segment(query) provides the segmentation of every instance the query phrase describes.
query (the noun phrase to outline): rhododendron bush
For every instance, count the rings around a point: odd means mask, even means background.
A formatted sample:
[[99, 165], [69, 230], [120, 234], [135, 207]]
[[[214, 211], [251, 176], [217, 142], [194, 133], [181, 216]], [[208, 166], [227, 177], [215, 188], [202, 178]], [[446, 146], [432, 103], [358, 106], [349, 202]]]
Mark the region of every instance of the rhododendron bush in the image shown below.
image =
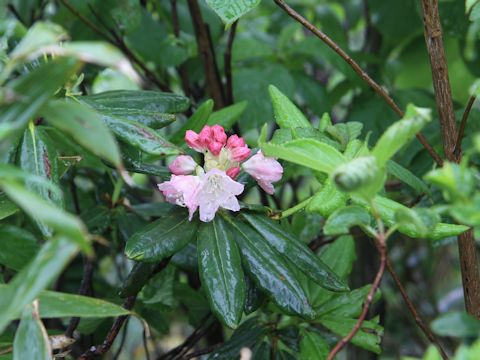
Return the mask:
[[480, 1], [269, 0], [7, 0], [0, 8], [0, 360], [95, 359], [239, 359], [243, 360], [424, 359], [480, 359], [480, 265], [477, 254], [480, 225], [480, 160], [479, 61]]

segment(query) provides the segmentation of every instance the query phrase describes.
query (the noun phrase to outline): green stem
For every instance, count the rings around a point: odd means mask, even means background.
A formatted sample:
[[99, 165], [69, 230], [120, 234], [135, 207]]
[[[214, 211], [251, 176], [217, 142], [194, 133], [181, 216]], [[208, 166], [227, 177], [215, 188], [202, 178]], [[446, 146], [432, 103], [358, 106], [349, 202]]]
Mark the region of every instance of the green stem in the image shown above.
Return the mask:
[[123, 186], [124, 182], [123, 178], [121, 177], [120, 176], [114, 186], [114, 190], [112, 196], [112, 205], [116, 204], [119, 199], [121, 190]]
[[270, 216], [273, 219], [278, 220], [292, 215], [306, 207], [311, 200], [312, 200], [313, 196], [311, 196], [294, 206], [281, 212], [275, 213]]

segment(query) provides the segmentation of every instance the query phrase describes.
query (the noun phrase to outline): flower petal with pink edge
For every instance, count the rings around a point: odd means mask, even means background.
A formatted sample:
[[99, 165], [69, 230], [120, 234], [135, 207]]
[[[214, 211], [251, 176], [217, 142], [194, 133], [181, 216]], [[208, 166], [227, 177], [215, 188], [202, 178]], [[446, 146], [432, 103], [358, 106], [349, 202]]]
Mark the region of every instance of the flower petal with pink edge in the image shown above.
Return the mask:
[[265, 157], [261, 151], [259, 151], [248, 160], [242, 164], [243, 169], [254, 178], [262, 189], [269, 194], [274, 194], [274, 188], [272, 183], [279, 181], [281, 179], [283, 172], [283, 168], [279, 162], [275, 159], [271, 157]]
[[157, 185], [158, 187], [163, 194], [167, 202], [188, 208], [189, 212], [189, 220], [191, 220], [198, 206], [196, 198], [196, 193], [197, 189], [200, 184], [200, 177], [189, 175], [172, 175], [170, 180]]
[[173, 162], [169, 165], [169, 170], [175, 175], [188, 175], [194, 172], [197, 165], [193, 158], [191, 156], [185, 155], [181, 155], [177, 157], [176, 157]]
[[201, 145], [200, 138], [198, 134], [191, 130], [187, 130], [185, 136], [185, 141], [190, 148], [198, 152], [202, 152], [205, 151], [205, 146]]
[[240, 167], [232, 167], [226, 171], [226, 173], [230, 178], [235, 179], [237, 177], [241, 170]]

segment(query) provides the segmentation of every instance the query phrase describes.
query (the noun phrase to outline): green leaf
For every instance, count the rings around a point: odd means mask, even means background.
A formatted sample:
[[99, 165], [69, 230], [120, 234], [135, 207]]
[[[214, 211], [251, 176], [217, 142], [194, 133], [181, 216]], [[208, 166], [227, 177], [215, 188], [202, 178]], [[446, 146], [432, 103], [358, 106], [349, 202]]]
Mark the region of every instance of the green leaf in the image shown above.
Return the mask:
[[0, 332], [1, 334], [11, 320], [18, 318], [22, 311], [25, 305], [34, 300], [39, 294], [43, 290], [48, 287], [51, 283], [60, 273], [78, 251], [77, 246], [73, 244], [65, 238], [59, 237], [48, 241], [41, 249], [33, 260], [16, 275], [8, 285], [0, 289]]
[[269, 245], [289, 260], [306, 275], [321, 286], [332, 291], [347, 291], [348, 287], [343, 281], [306, 246], [272, 220], [265, 216], [247, 213], [243, 213], [242, 215], [258, 233], [262, 235], [263, 239], [267, 241]]
[[302, 338], [300, 342], [300, 347], [299, 360], [313, 360], [326, 359], [328, 355], [329, 351], [329, 346], [325, 339], [314, 329], [310, 329], [302, 332], [303, 333]]
[[[55, 147], [50, 138], [42, 128], [36, 127], [31, 122], [29, 128], [25, 130], [19, 150], [18, 158], [18, 162], [22, 170], [26, 173], [33, 174], [51, 181], [55, 184], [59, 184], [59, 176], [57, 154]], [[59, 192], [54, 192], [50, 189], [37, 181], [31, 181], [27, 180], [25, 183], [27, 189], [35, 193], [47, 202], [55, 206], [62, 207], [63, 203], [62, 194]], [[36, 223], [44, 236], [52, 236], [52, 229], [46, 224], [40, 221]]]
[[268, 88], [273, 107], [275, 119], [280, 128], [312, 128], [312, 126], [308, 120], [303, 114], [278, 88], [271, 84]]
[[52, 228], [59, 234], [65, 235], [68, 240], [77, 244], [86, 254], [91, 254], [92, 250], [91, 246], [86, 238], [84, 225], [74, 216], [47, 202], [36, 195], [17, 182], [2, 179], [0, 182], [0, 188], [21, 208], [34, 219], [44, 223]]
[[[315, 308], [319, 318], [327, 314], [330, 314], [334, 316], [347, 317], [358, 317], [362, 311], [364, 302], [369, 291], [370, 291], [371, 285], [367, 285], [363, 287], [347, 293], [337, 294], [327, 301]], [[381, 296], [379, 291], [377, 291], [373, 301], [376, 302]]]
[[74, 139], [78, 143], [96, 155], [118, 167], [121, 163], [121, 158], [117, 143], [109, 130], [103, 123], [99, 115], [87, 107], [77, 102], [51, 101], [44, 106], [41, 111], [42, 115], [47, 119], [48, 123]]
[[153, 276], [145, 287], [142, 292], [142, 299], [144, 304], [160, 304], [170, 308], [173, 308], [176, 304], [176, 300], [174, 297], [174, 284], [176, 280], [177, 268], [170, 262], [165, 269]]
[[386, 165], [386, 169], [388, 173], [392, 175], [399, 180], [403, 182], [415, 190], [417, 194], [425, 193], [429, 193], [429, 190], [426, 184], [419, 178], [409, 170], [397, 163], [391, 160], [389, 160]]
[[13, 359], [16, 360], [32, 359], [45, 360], [50, 360], [52, 357], [52, 350], [49, 341], [48, 335], [44, 326], [39, 317], [38, 308], [38, 303], [37, 301], [32, 304], [25, 307], [18, 329], [15, 335], [13, 350]]
[[287, 142], [280, 145], [269, 143], [262, 143], [260, 146], [264, 154], [268, 156], [272, 156], [322, 172], [329, 174], [335, 170], [340, 165], [345, 162], [344, 156], [337, 150], [334, 147], [313, 139], [299, 139]]
[[155, 221], [136, 233], [128, 239], [125, 249], [125, 253], [130, 259], [138, 261], [150, 262], [159, 261], [173, 255], [187, 245], [194, 237], [197, 231], [198, 225], [196, 221], [190, 223], [184, 211], [180, 210], [175, 210], [168, 216]]
[[389, 127], [382, 135], [372, 151], [372, 155], [376, 157], [377, 161], [379, 167], [383, 167], [395, 154], [399, 149], [411, 141], [415, 136], [431, 119], [431, 110], [424, 108], [418, 108], [411, 104], [409, 104], [403, 118]]
[[236, 328], [240, 322], [245, 301], [245, 295], [246, 289], [239, 251], [231, 233], [222, 219], [217, 216], [212, 222], [201, 224], [197, 240], [199, 268], [200, 278], [213, 312], [217, 315], [224, 325], [231, 328]]
[[245, 110], [247, 106], [247, 101], [242, 101], [235, 104], [226, 107], [216, 111], [211, 114], [208, 119], [207, 125], [213, 125], [217, 124], [222, 126], [226, 130], [230, 130], [237, 120], [238, 120]]
[[[399, 226], [398, 231], [413, 238], [420, 238], [424, 237], [428, 239], [437, 240], [452, 236], [456, 236], [468, 230], [468, 226], [452, 224], [437, 223], [433, 229], [426, 236], [421, 232], [419, 232], [416, 226], [410, 223], [404, 223]], [[374, 199], [376, 210], [385, 224], [389, 227], [394, 226], [396, 223], [395, 215], [397, 211], [408, 211], [407, 207], [393, 200], [377, 195]], [[354, 202], [365, 207], [369, 210], [371, 208], [363, 199], [353, 198]]]
[[410, 227], [415, 228], [415, 232], [418, 233], [419, 237], [426, 237], [433, 231], [435, 227], [440, 221], [440, 216], [432, 211], [428, 209], [416, 208], [411, 209], [409, 208], [401, 208], [395, 212], [395, 220], [398, 226], [403, 227], [407, 226]]
[[235, 238], [238, 244], [242, 254], [244, 267], [252, 277], [260, 288], [269, 294], [272, 300], [281, 308], [288, 313], [292, 313], [309, 318], [313, 318], [315, 314], [300, 284], [289, 265], [282, 257], [282, 256], [266, 243], [260, 235], [249, 226], [240, 222], [227, 218], [235, 234]]
[[206, 2], [217, 14], [228, 27], [230, 25], [242, 16], [257, 6], [260, 2], [260, 0], [238, 0], [234, 1], [228, 0], [206, 0]]
[[241, 348], [246, 347], [250, 348], [262, 338], [266, 332], [265, 327], [258, 323], [258, 318], [254, 317], [247, 320], [241, 324], [239, 328], [235, 330], [230, 338], [219, 347], [214, 350], [209, 356], [208, 359], [223, 360], [229, 360], [238, 358]]
[[101, 113], [105, 111], [120, 114], [124, 111], [139, 111], [154, 112], [162, 114], [169, 113], [180, 113], [186, 111], [190, 105], [189, 99], [181, 95], [176, 94], [145, 90], [116, 90], [96, 94], [78, 97], [78, 100], [86, 103]]
[[213, 109], [214, 104], [213, 100], [209, 99], [202, 104], [195, 112], [185, 123], [170, 139], [171, 142], [178, 145], [183, 143], [186, 131], [190, 130], [194, 131], [198, 133], [208, 121]]
[[356, 226], [360, 226], [362, 227], [370, 225], [371, 219], [370, 215], [365, 208], [357, 205], [352, 205], [340, 208], [330, 215], [326, 222], [324, 226], [324, 231], [325, 235], [337, 235], [348, 234], [351, 227]]
[[330, 179], [327, 179], [323, 186], [313, 197], [306, 207], [306, 211], [311, 212], [315, 212], [325, 217], [329, 216], [336, 210], [345, 205], [348, 198], [347, 194], [338, 190], [337, 188]]
[[0, 105], [0, 140], [2, 143], [6, 139], [13, 136], [17, 133], [23, 131], [29, 121], [36, 116], [38, 111], [53, 94], [59, 88], [74, 74], [79, 67], [79, 63], [71, 59], [57, 59], [39, 67], [27, 75], [21, 77], [9, 83], [9, 87], [18, 101], [14, 101], [8, 104]]
[[119, 296], [123, 298], [133, 295], [137, 294], [143, 287], [147, 283], [157, 264], [155, 263], [135, 262], [127, 278], [124, 282], [121, 290]]
[[0, 264], [17, 271], [21, 269], [24, 265], [30, 261], [39, 250], [36, 239], [31, 233], [21, 228], [12, 225], [4, 224], [0, 224]]
[[19, 210], [17, 206], [2, 192], [1, 194], [0, 192], [0, 220], [2, 220], [14, 214]]
[[455, 311], [457, 312], [449, 312], [441, 315], [432, 322], [431, 327], [432, 331], [441, 336], [460, 337], [460, 338], [471, 337], [477, 337], [480, 331], [480, 321], [465, 312]]
[[[352, 339], [351, 343], [377, 354], [381, 354], [381, 349], [380, 344], [383, 333], [383, 328], [377, 322], [371, 321], [364, 321], [360, 329]], [[344, 318], [331, 315], [333, 316], [325, 316], [320, 318], [319, 322], [324, 326], [333, 332], [343, 337], [347, 335], [352, 330], [358, 319]]]
[[24, 61], [30, 58], [38, 56], [38, 52], [42, 50], [45, 46], [56, 44], [67, 37], [66, 31], [60, 26], [56, 24], [38, 21], [33, 24], [29, 29], [27, 33], [15, 48], [9, 55], [11, 61], [16, 62]]
[[363, 156], [354, 159], [337, 167], [332, 175], [332, 178], [338, 188], [345, 192], [353, 192], [367, 199], [372, 198], [383, 186], [385, 178], [384, 170], [378, 166], [376, 159], [372, 156]]
[[465, 166], [467, 164], [455, 164], [446, 161], [442, 167], [431, 171], [423, 178], [433, 184], [442, 190], [445, 198], [450, 201], [459, 201], [457, 200], [469, 201], [473, 195], [478, 181], [475, 172]]

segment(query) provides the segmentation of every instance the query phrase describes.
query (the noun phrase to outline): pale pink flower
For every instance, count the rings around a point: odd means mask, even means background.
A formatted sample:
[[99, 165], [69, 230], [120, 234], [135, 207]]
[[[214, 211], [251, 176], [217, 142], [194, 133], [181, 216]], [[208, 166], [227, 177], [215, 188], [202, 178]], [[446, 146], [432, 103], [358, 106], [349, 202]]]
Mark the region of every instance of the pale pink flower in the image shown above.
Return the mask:
[[243, 169], [254, 178], [262, 189], [269, 194], [274, 194], [274, 189], [272, 183], [279, 181], [281, 179], [283, 172], [283, 168], [277, 160], [271, 157], [265, 157], [260, 150], [254, 155], [250, 159], [243, 163]]
[[212, 169], [202, 176], [200, 183], [196, 191], [196, 201], [199, 207], [200, 216], [200, 220], [206, 222], [212, 221], [219, 208], [227, 209], [233, 211], [240, 211], [240, 206], [236, 197], [242, 193], [245, 186], [233, 180], [223, 171], [216, 169]]
[[175, 175], [188, 175], [194, 172], [197, 165], [193, 158], [191, 156], [185, 155], [181, 155], [177, 157], [176, 157], [172, 163], [169, 166], [170, 171]]
[[200, 177], [189, 175], [172, 175], [170, 180], [157, 185], [158, 187], [163, 194], [167, 202], [188, 208], [189, 212], [189, 220], [191, 220], [198, 206], [196, 199], [196, 191], [200, 183]]

